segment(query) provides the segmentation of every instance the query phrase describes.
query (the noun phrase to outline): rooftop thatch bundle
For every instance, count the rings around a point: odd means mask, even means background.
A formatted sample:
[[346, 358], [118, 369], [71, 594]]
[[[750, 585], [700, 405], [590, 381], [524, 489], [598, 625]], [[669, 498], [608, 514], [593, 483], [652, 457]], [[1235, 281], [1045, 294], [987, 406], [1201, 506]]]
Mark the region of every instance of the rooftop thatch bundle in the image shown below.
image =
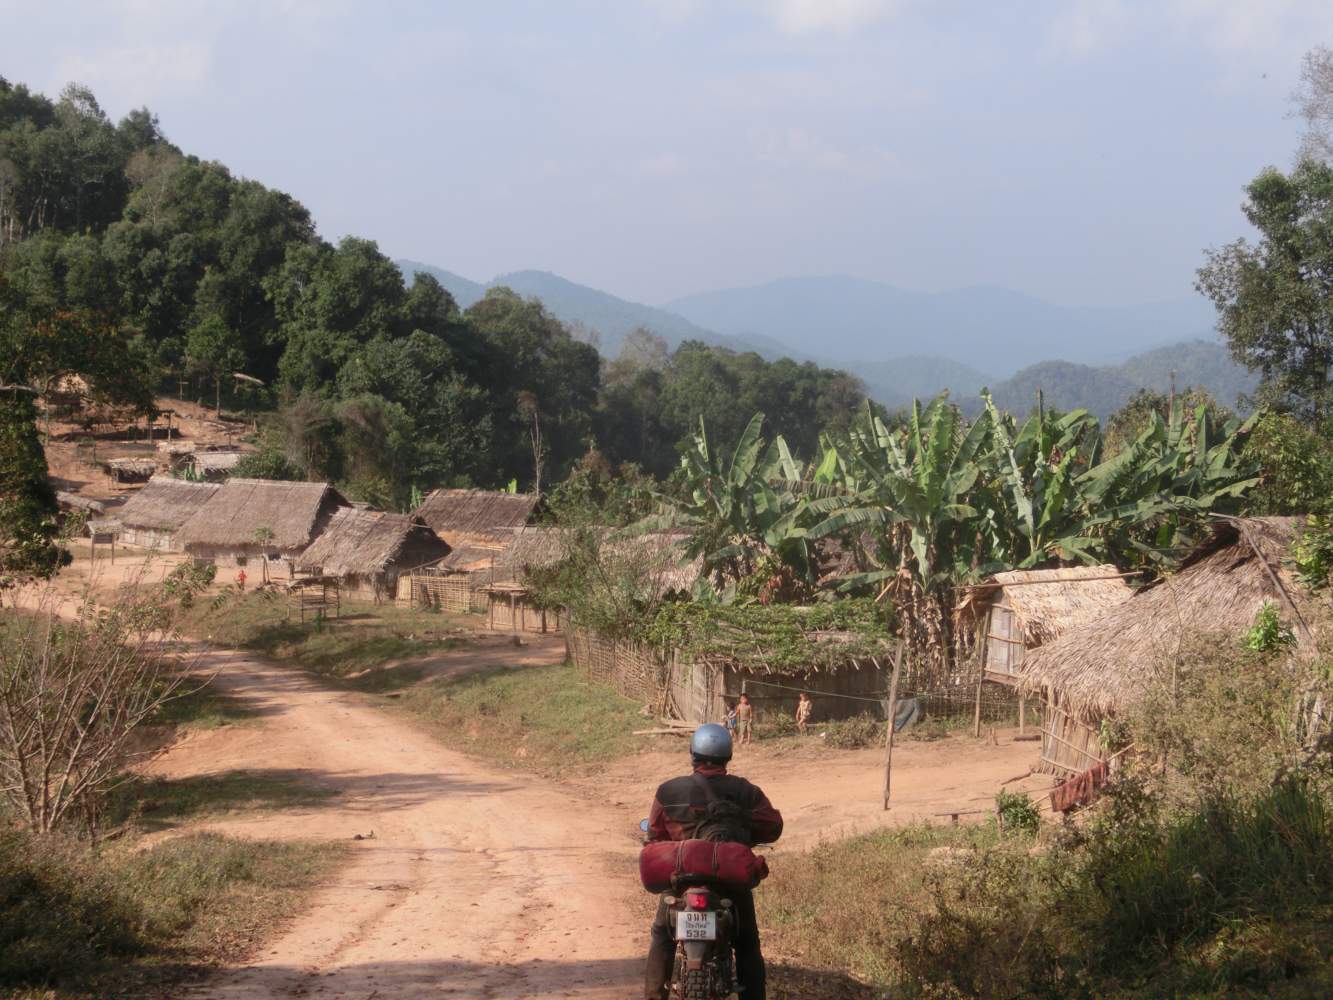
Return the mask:
[[245, 453], [239, 451], [200, 451], [193, 454], [192, 463], [197, 473], [206, 475], [226, 473], [236, 468]]
[[[1190, 554], [1177, 573], [1154, 582], [1102, 615], [1029, 652], [1018, 680], [1019, 691], [1057, 700], [1065, 712], [1091, 722], [1130, 705], [1149, 688], [1164, 660], [1175, 655], [1186, 632], [1220, 632], [1237, 641], [1252, 625], [1264, 602], [1273, 602], [1287, 621], [1293, 618], [1286, 602], [1292, 601], [1306, 622], [1310, 620], [1304, 592], [1285, 563], [1291, 544], [1303, 521], [1297, 517], [1228, 519], [1217, 523], [1211, 537]], [[1295, 629], [1299, 641], [1304, 630]]]
[[1113, 564], [1033, 570], [1018, 570], [1001, 572], [970, 588], [958, 606], [957, 615], [960, 625], [974, 627], [990, 607], [1002, 600], [1012, 612], [1016, 631], [1020, 631], [1025, 645], [1034, 646], [1049, 642], [1065, 632], [1085, 624], [1130, 598], [1132, 591], [1121, 572]]
[[101, 501], [66, 491], [57, 491], [57, 501], [59, 508], [63, 511], [81, 511], [90, 514], [96, 514], [100, 515], [106, 513], [106, 505]]
[[534, 494], [516, 494], [494, 491], [458, 489], [446, 489], [433, 491], [414, 513], [455, 549], [467, 546], [503, 549], [511, 539], [513, 530], [528, 525], [537, 507], [540, 498]]
[[410, 515], [372, 511], [348, 507], [337, 510], [326, 528], [296, 561], [298, 570], [336, 577], [377, 575], [395, 567], [406, 569], [436, 561], [449, 553], [448, 545], [421, 520]]
[[116, 512], [116, 519], [127, 527], [173, 532], [177, 530], [205, 504], [219, 489], [218, 484], [189, 482], [175, 479], [165, 475], [155, 475]]
[[327, 483], [292, 482], [234, 478], [215, 488], [216, 492], [180, 529], [178, 539], [187, 552], [207, 548], [240, 551], [277, 551], [290, 553], [306, 549], [338, 508], [347, 506], [346, 500]]

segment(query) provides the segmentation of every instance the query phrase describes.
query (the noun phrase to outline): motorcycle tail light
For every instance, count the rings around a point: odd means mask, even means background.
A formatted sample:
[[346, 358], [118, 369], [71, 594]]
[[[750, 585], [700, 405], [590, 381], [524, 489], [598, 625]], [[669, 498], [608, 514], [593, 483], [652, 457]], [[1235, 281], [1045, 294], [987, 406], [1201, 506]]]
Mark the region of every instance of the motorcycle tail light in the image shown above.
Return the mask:
[[701, 910], [706, 909], [708, 905], [708, 896], [704, 893], [687, 893], [686, 898], [687, 906], [692, 909]]

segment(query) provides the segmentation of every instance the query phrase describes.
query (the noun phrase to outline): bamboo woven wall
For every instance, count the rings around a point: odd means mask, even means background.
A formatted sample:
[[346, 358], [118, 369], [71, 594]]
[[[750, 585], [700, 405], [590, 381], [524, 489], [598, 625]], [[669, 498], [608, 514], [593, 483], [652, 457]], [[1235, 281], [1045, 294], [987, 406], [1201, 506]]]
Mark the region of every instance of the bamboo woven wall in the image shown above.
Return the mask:
[[[443, 611], [462, 614], [486, 611], [485, 595], [475, 592], [470, 573], [433, 574], [429, 575], [414, 573], [409, 576], [408, 600], [413, 604], [421, 603], [428, 593], [432, 602]], [[402, 590], [401, 584], [399, 590], [401, 596]]]
[[541, 633], [557, 633], [563, 630], [559, 612], [539, 608], [529, 600], [521, 598], [512, 598], [506, 592], [483, 594], [488, 600], [488, 623], [492, 628]]
[[1042, 718], [1042, 751], [1037, 770], [1059, 776], [1085, 771], [1106, 758], [1106, 753], [1101, 746], [1099, 732], [1076, 719], [1056, 704], [1046, 703]]
[[611, 685], [623, 696], [657, 705], [662, 699], [665, 676], [665, 672], [649, 648], [633, 643], [606, 639], [586, 629], [571, 627], [566, 630], [566, 640], [573, 663], [589, 678]]

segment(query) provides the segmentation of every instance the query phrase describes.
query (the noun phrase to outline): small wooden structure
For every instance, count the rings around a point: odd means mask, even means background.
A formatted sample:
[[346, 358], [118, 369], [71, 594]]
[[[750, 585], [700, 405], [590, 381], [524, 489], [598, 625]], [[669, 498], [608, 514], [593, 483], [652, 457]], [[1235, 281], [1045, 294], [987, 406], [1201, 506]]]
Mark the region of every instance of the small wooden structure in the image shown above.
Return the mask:
[[216, 487], [216, 491], [179, 529], [176, 537], [183, 551], [193, 556], [210, 560], [216, 564], [243, 567], [252, 559], [294, 562], [326, 527], [337, 510], [349, 505], [340, 493], [328, 484], [233, 478]]
[[246, 453], [238, 450], [207, 450], [191, 453], [188, 466], [192, 475], [197, 479], [210, 482], [221, 482], [229, 477]]
[[[587, 629], [567, 626], [566, 637], [570, 658], [585, 674], [615, 687], [622, 695], [650, 703], [659, 715], [670, 716], [692, 723], [722, 722], [729, 702], [746, 692], [755, 706], [757, 719], [778, 711], [793, 715], [800, 691], [807, 691], [818, 701], [821, 721], [882, 711], [890, 678], [889, 656], [849, 656], [834, 670], [822, 667], [779, 672], [722, 658], [693, 659], [674, 649], [658, 650], [636, 642], [607, 638]], [[840, 643], [837, 634], [827, 636], [829, 643]]]
[[350, 595], [378, 603], [397, 594], [399, 576], [423, 564], [434, 563], [449, 553], [448, 545], [419, 519], [412, 516], [346, 507], [336, 511], [326, 528], [296, 560], [297, 572], [338, 578]]
[[293, 580], [287, 585], [288, 605], [288, 619], [294, 610], [300, 622], [335, 619], [340, 616], [341, 608], [339, 580], [335, 577], [325, 576], [309, 576]]
[[158, 467], [156, 461], [150, 458], [140, 458], [122, 457], [105, 460], [102, 465], [107, 475], [118, 485], [145, 483], [154, 475]]
[[539, 500], [537, 495], [466, 489], [443, 489], [432, 492], [413, 514], [420, 518], [455, 550], [469, 547], [501, 550], [512, 537], [514, 530], [529, 524], [537, 511]]
[[[1216, 524], [1211, 537], [1188, 556], [1175, 574], [1159, 579], [1096, 618], [1029, 652], [1018, 681], [1020, 692], [1044, 699], [1040, 770], [1061, 775], [1082, 772], [1113, 757], [1101, 741], [1101, 723], [1129, 707], [1170, 673], [1185, 634], [1217, 634], [1219, 642], [1235, 643], [1246, 633], [1266, 601], [1274, 604], [1285, 619], [1302, 625], [1310, 618], [1301, 609], [1303, 591], [1285, 564], [1290, 547], [1303, 521], [1295, 517], [1227, 519]], [[1308, 644], [1311, 636], [1304, 627], [1294, 629], [1299, 643]]]
[[958, 619], [961, 627], [976, 629], [981, 642], [983, 679], [1011, 685], [1017, 683], [1027, 652], [1089, 621], [1130, 598], [1132, 592], [1124, 576], [1113, 564], [1034, 570], [1001, 572], [970, 588], [959, 606]]
[[116, 531], [122, 544], [169, 551], [179, 551], [175, 534], [217, 491], [218, 485], [181, 481], [159, 473], [152, 477], [143, 488], [132, 496], [115, 513]]

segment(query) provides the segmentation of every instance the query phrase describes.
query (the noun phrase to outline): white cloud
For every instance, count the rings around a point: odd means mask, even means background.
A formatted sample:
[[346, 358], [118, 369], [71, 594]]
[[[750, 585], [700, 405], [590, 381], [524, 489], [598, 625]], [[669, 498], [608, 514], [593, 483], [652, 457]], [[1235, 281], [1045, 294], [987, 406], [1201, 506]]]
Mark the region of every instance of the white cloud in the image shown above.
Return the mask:
[[165, 92], [195, 87], [209, 78], [213, 62], [211, 45], [200, 41], [181, 41], [150, 45], [100, 48], [66, 56], [56, 63], [56, 78], [61, 81], [75, 81], [92, 85], [105, 106], [134, 106]]
[[1302, 51], [1333, 32], [1333, 4], [1325, 0], [1147, 0], [1071, 0], [1061, 4], [1049, 23], [1048, 38], [1053, 49], [1066, 56], [1080, 60], [1131, 40], [1168, 35], [1223, 54], [1286, 54]]
[[678, 176], [686, 172], [690, 166], [687, 159], [679, 154], [668, 152], [646, 157], [640, 160], [637, 165], [638, 172], [644, 176], [656, 179], [664, 179]]
[[895, 13], [900, 6], [899, 0], [763, 0], [763, 6], [783, 32], [795, 35], [828, 31], [838, 33], [845, 33], [884, 19]]
[[1131, 27], [1130, 12], [1121, 0], [1073, 0], [1063, 6], [1050, 25], [1050, 41], [1058, 51], [1075, 58], [1084, 58], [1119, 42]]
[[877, 146], [855, 148], [838, 146], [801, 127], [760, 129], [753, 134], [758, 159], [762, 162], [783, 166], [794, 166], [816, 171], [842, 174], [863, 179], [877, 179], [892, 173], [901, 173], [901, 159], [892, 152]]

